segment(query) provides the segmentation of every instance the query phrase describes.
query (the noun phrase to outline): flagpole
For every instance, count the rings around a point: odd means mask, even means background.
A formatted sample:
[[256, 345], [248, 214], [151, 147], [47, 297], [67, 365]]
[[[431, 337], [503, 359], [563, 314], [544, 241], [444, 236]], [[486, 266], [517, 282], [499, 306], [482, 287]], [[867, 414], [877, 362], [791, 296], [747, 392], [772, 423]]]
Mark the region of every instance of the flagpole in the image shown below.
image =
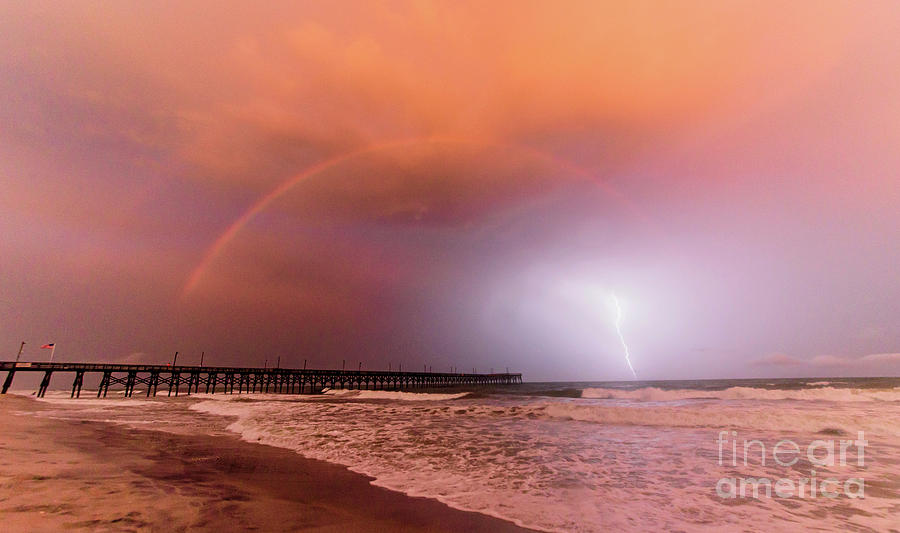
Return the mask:
[[55, 351], [56, 345], [56, 343], [54, 343], [51, 349], [50, 362], [52, 363]]

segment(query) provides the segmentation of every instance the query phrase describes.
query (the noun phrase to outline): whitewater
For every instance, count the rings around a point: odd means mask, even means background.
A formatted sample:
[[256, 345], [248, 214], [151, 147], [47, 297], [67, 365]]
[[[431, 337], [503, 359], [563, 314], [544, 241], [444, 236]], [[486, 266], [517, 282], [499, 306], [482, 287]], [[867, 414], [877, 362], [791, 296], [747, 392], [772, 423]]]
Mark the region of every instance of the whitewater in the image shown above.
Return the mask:
[[[597, 531], [616, 528], [700, 530], [739, 529], [795, 530], [799, 528], [885, 530], [896, 527], [900, 496], [900, 379], [808, 380], [626, 383], [572, 383], [528, 384], [512, 389], [440, 391], [436, 393], [384, 391], [330, 391], [322, 395], [197, 395], [187, 398], [72, 400], [51, 393], [45, 401], [57, 406], [45, 416], [99, 420], [167, 431], [235, 434], [244, 440], [290, 449], [304, 456], [340, 464], [373, 478], [374, 484], [410, 495], [433, 498], [459, 509], [483, 513], [543, 531]], [[722, 431], [732, 440], [756, 440], [770, 449], [785, 438], [804, 446], [815, 441], [854, 440], [862, 431], [867, 441], [865, 465], [816, 466], [805, 456], [789, 469], [751, 453], [747, 464], [731, 462], [731, 443], [722, 462]], [[823, 478], [863, 478], [867, 484], [865, 498], [722, 498], [716, 490], [719, 479], [745, 476], [779, 478], [811, 474]]]

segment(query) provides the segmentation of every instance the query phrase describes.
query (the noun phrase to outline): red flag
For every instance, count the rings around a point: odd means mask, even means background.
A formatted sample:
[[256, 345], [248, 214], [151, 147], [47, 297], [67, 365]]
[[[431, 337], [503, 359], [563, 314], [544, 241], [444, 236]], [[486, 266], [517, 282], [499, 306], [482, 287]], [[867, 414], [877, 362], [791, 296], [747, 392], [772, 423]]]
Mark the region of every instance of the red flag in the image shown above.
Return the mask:
[[40, 347], [43, 349], [50, 349], [54, 348], [55, 344], [56, 343], [48, 343], [50, 344], [45, 344]]

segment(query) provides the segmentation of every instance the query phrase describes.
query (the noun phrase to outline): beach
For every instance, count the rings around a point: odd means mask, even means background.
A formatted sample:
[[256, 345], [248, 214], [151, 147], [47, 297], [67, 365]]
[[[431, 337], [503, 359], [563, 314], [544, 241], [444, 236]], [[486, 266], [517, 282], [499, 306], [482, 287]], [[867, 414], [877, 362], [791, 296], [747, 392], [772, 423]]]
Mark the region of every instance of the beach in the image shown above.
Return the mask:
[[528, 383], [511, 388], [429, 391], [332, 390], [322, 394], [203, 394], [124, 397], [123, 390], [111, 390], [105, 399], [88, 390], [77, 400], [58, 389], [37, 400], [27, 391], [0, 397], [0, 413], [5, 421], [0, 465], [3, 524], [15, 531], [58, 531], [78, 528], [94, 531], [501, 531], [593, 532], [610, 530], [699, 531], [742, 530], [795, 531], [798, 527], [830, 531], [886, 531], [895, 528], [900, 491], [900, 380], [895, 378], [815, 379], [721, 380], [656, 382]]
[[47, 405], [24, 397], [9, 394], [0, 397], [3, 430], [0, 434], [0, 518], [6, 531], [221, 531], [244, 530], [273, 531], [412, 531], [416, 532], [467, 531], [501, 532], [528, 531], [510, 523], [484, 515], [452, 509], [435, 500], [411, 497], [369, 484], [370, 479], [340, 466], [305, 458], [289, 450], [244, 442], [235, 437], [173, 434], [93, 421], [62, 420], [32, 416]]

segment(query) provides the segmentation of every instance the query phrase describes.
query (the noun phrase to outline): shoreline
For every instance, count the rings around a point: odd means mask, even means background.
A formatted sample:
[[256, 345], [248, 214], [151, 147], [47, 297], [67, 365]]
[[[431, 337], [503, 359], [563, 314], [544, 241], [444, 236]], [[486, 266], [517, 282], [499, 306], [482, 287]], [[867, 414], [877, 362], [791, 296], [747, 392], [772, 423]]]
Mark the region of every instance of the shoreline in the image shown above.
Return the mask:
[[0, 400], [0, 415], [4, 416], [4, 430], [0, 436], [0, 507], [6, 526], [16, 531], [53, 531], [63, 529], [89, 529], [93, 531], [209, 531], [237, 530], [284, 531], [391, 531], [436, 532], [452, 531], [513, 532], [531, 531], [504, 520], [474, 512], [460, 511], [431, 498], [413, 497], [371, 484], [373, 479], [336, 464], [305, 458], [290, 450], [244, 441], [237, 436], [179, 435], [165, 432], [130, 428], [110, 423], [51, 419], [32, 414], [46, 408], [31, 398], [5, 394]]

